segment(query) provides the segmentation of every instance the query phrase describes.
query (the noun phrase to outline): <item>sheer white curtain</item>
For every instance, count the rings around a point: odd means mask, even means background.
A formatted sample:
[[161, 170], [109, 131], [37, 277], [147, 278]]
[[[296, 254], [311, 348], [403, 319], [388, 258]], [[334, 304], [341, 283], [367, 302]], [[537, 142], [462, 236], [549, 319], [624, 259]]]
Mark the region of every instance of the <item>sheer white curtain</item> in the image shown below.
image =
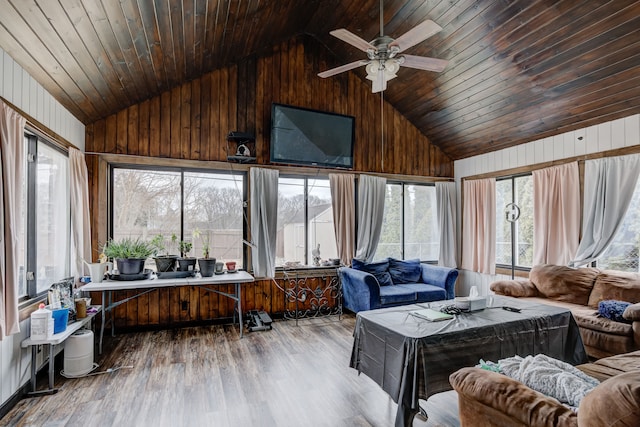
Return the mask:
[[352, 174], [329, 174], [330, 186], [332, 202], [332, 207], [335, 235], [338, 255], [343, 265], [350, 265], [355, 252], [355, 176]]
[[456, 227], [456, 186], [455, 182], [436, 182], [437, 218], [440, 236], [439, 239], [439, 252], [438, 265], [454, 268], [457, 268], [457, 258], [456, 235], [455, 231]]
[[277, 169], [251, 168], [250, 173], [251, 232], [252, 244], [252, 260], [253, 274], [258, 277], [274, 277], [275, 273], [276, 240], [277, 228], [278, 184], [279, 173]]
[[0, 199], [2, 206], [0, 214], [0, 341], [6, 336], [20, 332], [19, 321], [18, 301], [19, 291], [18, 266], [24, 264], [18, 259], [19, 255], [18, 247], [19, 240], [25, 237], [19, 235], [23, 215], [22, 208], [24, 192], [23, 187], [25, 172], [25, 156], [24, 127], [27, 120], [0, 100], [0, 176], [2, 177], [0, 185]]
[[84, 154], [78, 149], [71, 147], [69, 151], [71, 223], [71, 245], [70, 250], [72, 273], [77, 277], [84, 275], [84, 268], [83, 259], [90, 263], [92, 262], [91, 245], [91, 237], [89, 203], [88, 178], [88, 172]]
[[568, 164], [533, 171], [534, 228], [533, 251], [534, 249], [533, 265], [544, 264], [566, 265], [574, 258], [577, 249], [580, 230], [580, 191], [578, 165], [576, 161]]
[[463, 227], [462, 268], [468, 270], [488, 274], [495, 274], [496, 220], [496, 193], [495, 178], [474, 180], [465, 180], [463, 187], [464, 192]]
[[356, 258], [363, 261], [371, 262], [375, 254], [380, 238], [382, 224], [383, 220], [386, 185], [386, 178], [366, 175], [359, 175], [358, 198], [358, 225]]
[[586, 161], [584, 175], [584, 200], [582, 238], [579, 244], [575, 258], [570, 264], [577, 267], [584, 265], [597, 259], [607, 248], [613, 239], [626, 213], [635, 190], [640, 172], [640, 155], [636, 154], [627, 156], [613, 157]]

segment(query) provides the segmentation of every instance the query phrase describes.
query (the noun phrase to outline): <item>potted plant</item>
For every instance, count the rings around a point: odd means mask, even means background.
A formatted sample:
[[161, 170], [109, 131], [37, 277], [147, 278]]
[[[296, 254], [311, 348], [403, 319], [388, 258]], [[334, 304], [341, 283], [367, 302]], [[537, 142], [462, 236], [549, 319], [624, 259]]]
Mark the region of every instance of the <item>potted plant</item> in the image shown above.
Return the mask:
[[[156, 264], [157, 272], [170, 272], [175, 271], [178, 255], [169, 253], [170, 249], [167, 249], [167, 243], [163, 235], [160, 234], [153, 238], [151, 242], [157, 250], [157, 254], [154, 258]], [[173, 233], [170, 243], [171, 247], [175, 247], [177, 240], [177, 236]]]
[[143, 272], [146, 259], [155, 253], [156, 249], [151, 243], [139, 238], [134, 238], [129, 237], [116, 241], [110, 238], [103, 248], [103, 252], [106, 257], [115, 259], [119, 273], [127, 275], [136, 274]]
[[198, 263], [200, 272], [203, 277], [210, 277], [214, 275], [215, 269], [216, 258], [210, 258], [210, 245], [209, 234], [202, 234], [199, 230], [195, 230], [193, 234], [195, 238], [200, 238], [202, 242], [202, 249], [203, 257], [198, 259]]
[[187, 241], [179, 241], [179, 249], [182, 257], [177, 260], [179, 265], [178, 270], [181, 271], [191, 271], [195, 270], [196, 258], [188, 256], [192, 248], [192, 243]]

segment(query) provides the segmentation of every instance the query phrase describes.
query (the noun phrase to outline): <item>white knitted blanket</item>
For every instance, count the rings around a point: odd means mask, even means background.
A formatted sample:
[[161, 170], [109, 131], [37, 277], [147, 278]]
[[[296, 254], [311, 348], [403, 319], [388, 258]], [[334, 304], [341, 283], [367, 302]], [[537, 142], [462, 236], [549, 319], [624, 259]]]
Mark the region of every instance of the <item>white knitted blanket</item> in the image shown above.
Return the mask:
[[598, 380], [585, 374], [574, 366], [542, 354], [534, 356], [528, 356], [524, 358], [517, 356], [499, 360], [498, 364], [501, 372], [506, 375], [545, 395], [553, 397], [560, 401], [574, 407], [578, 407], [583, 397], [590, 391], [599, 384]]

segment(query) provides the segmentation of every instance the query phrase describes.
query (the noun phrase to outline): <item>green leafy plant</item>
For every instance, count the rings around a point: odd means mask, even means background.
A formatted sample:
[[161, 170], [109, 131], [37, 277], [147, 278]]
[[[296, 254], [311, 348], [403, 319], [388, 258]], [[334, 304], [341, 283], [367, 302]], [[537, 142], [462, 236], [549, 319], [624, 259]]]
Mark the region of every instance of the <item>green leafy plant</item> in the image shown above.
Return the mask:
[[192, 248], [192, 243], [187, 241], [180, 241], [179, 244], [179, 249], [182, 257], [188, 257], [188, 255]]
[[176, 234], [174, 233], [169, 240], [165, 239], [164, 235], [160, 234], [156, 235], [151, 241], [150, 244], [156, 248], [158, 254], [170, 255], [171, 252], [177, 247], [177, 243], [178, 239]]
[[103, 246], [103, 252], [106, 257], [116, 259], [145, 259], [157, 252], [157, 247], [151, 242], [146, 241], [140, 238], [134, 238], [128, 237], [115, 241], [111, 239]]

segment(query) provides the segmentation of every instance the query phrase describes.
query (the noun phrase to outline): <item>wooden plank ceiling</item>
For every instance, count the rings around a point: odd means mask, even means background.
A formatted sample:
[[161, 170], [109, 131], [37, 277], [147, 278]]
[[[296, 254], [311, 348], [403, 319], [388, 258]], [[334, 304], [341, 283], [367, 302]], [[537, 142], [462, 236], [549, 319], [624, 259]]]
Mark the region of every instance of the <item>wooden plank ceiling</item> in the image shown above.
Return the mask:
[[[436, 57], [451, 61], [443, 73], [436, 73], [402, 68], [386, 90], [384, 98], [454, 160], [622, 117], [640, 112], [640, 1], [613, 0], [386, 0], [384, 7], [385, 34], [397, 37], [428, 18], [443, 26], [443, 31], [406, 51], [410, 54]], [[379, 33], [379, 1], [373, 0], [0, 0], [0, 46], [86, 125], [211, 71], [268, 52], [280, 42], [302, 33], [315, 38], [335, 55], [335, 66], [365, 58], [365, 54], [328, 34], [331, 29], [345, 28], [369, 41]], [[364, 67], [351, 71], [365, 79]]]

